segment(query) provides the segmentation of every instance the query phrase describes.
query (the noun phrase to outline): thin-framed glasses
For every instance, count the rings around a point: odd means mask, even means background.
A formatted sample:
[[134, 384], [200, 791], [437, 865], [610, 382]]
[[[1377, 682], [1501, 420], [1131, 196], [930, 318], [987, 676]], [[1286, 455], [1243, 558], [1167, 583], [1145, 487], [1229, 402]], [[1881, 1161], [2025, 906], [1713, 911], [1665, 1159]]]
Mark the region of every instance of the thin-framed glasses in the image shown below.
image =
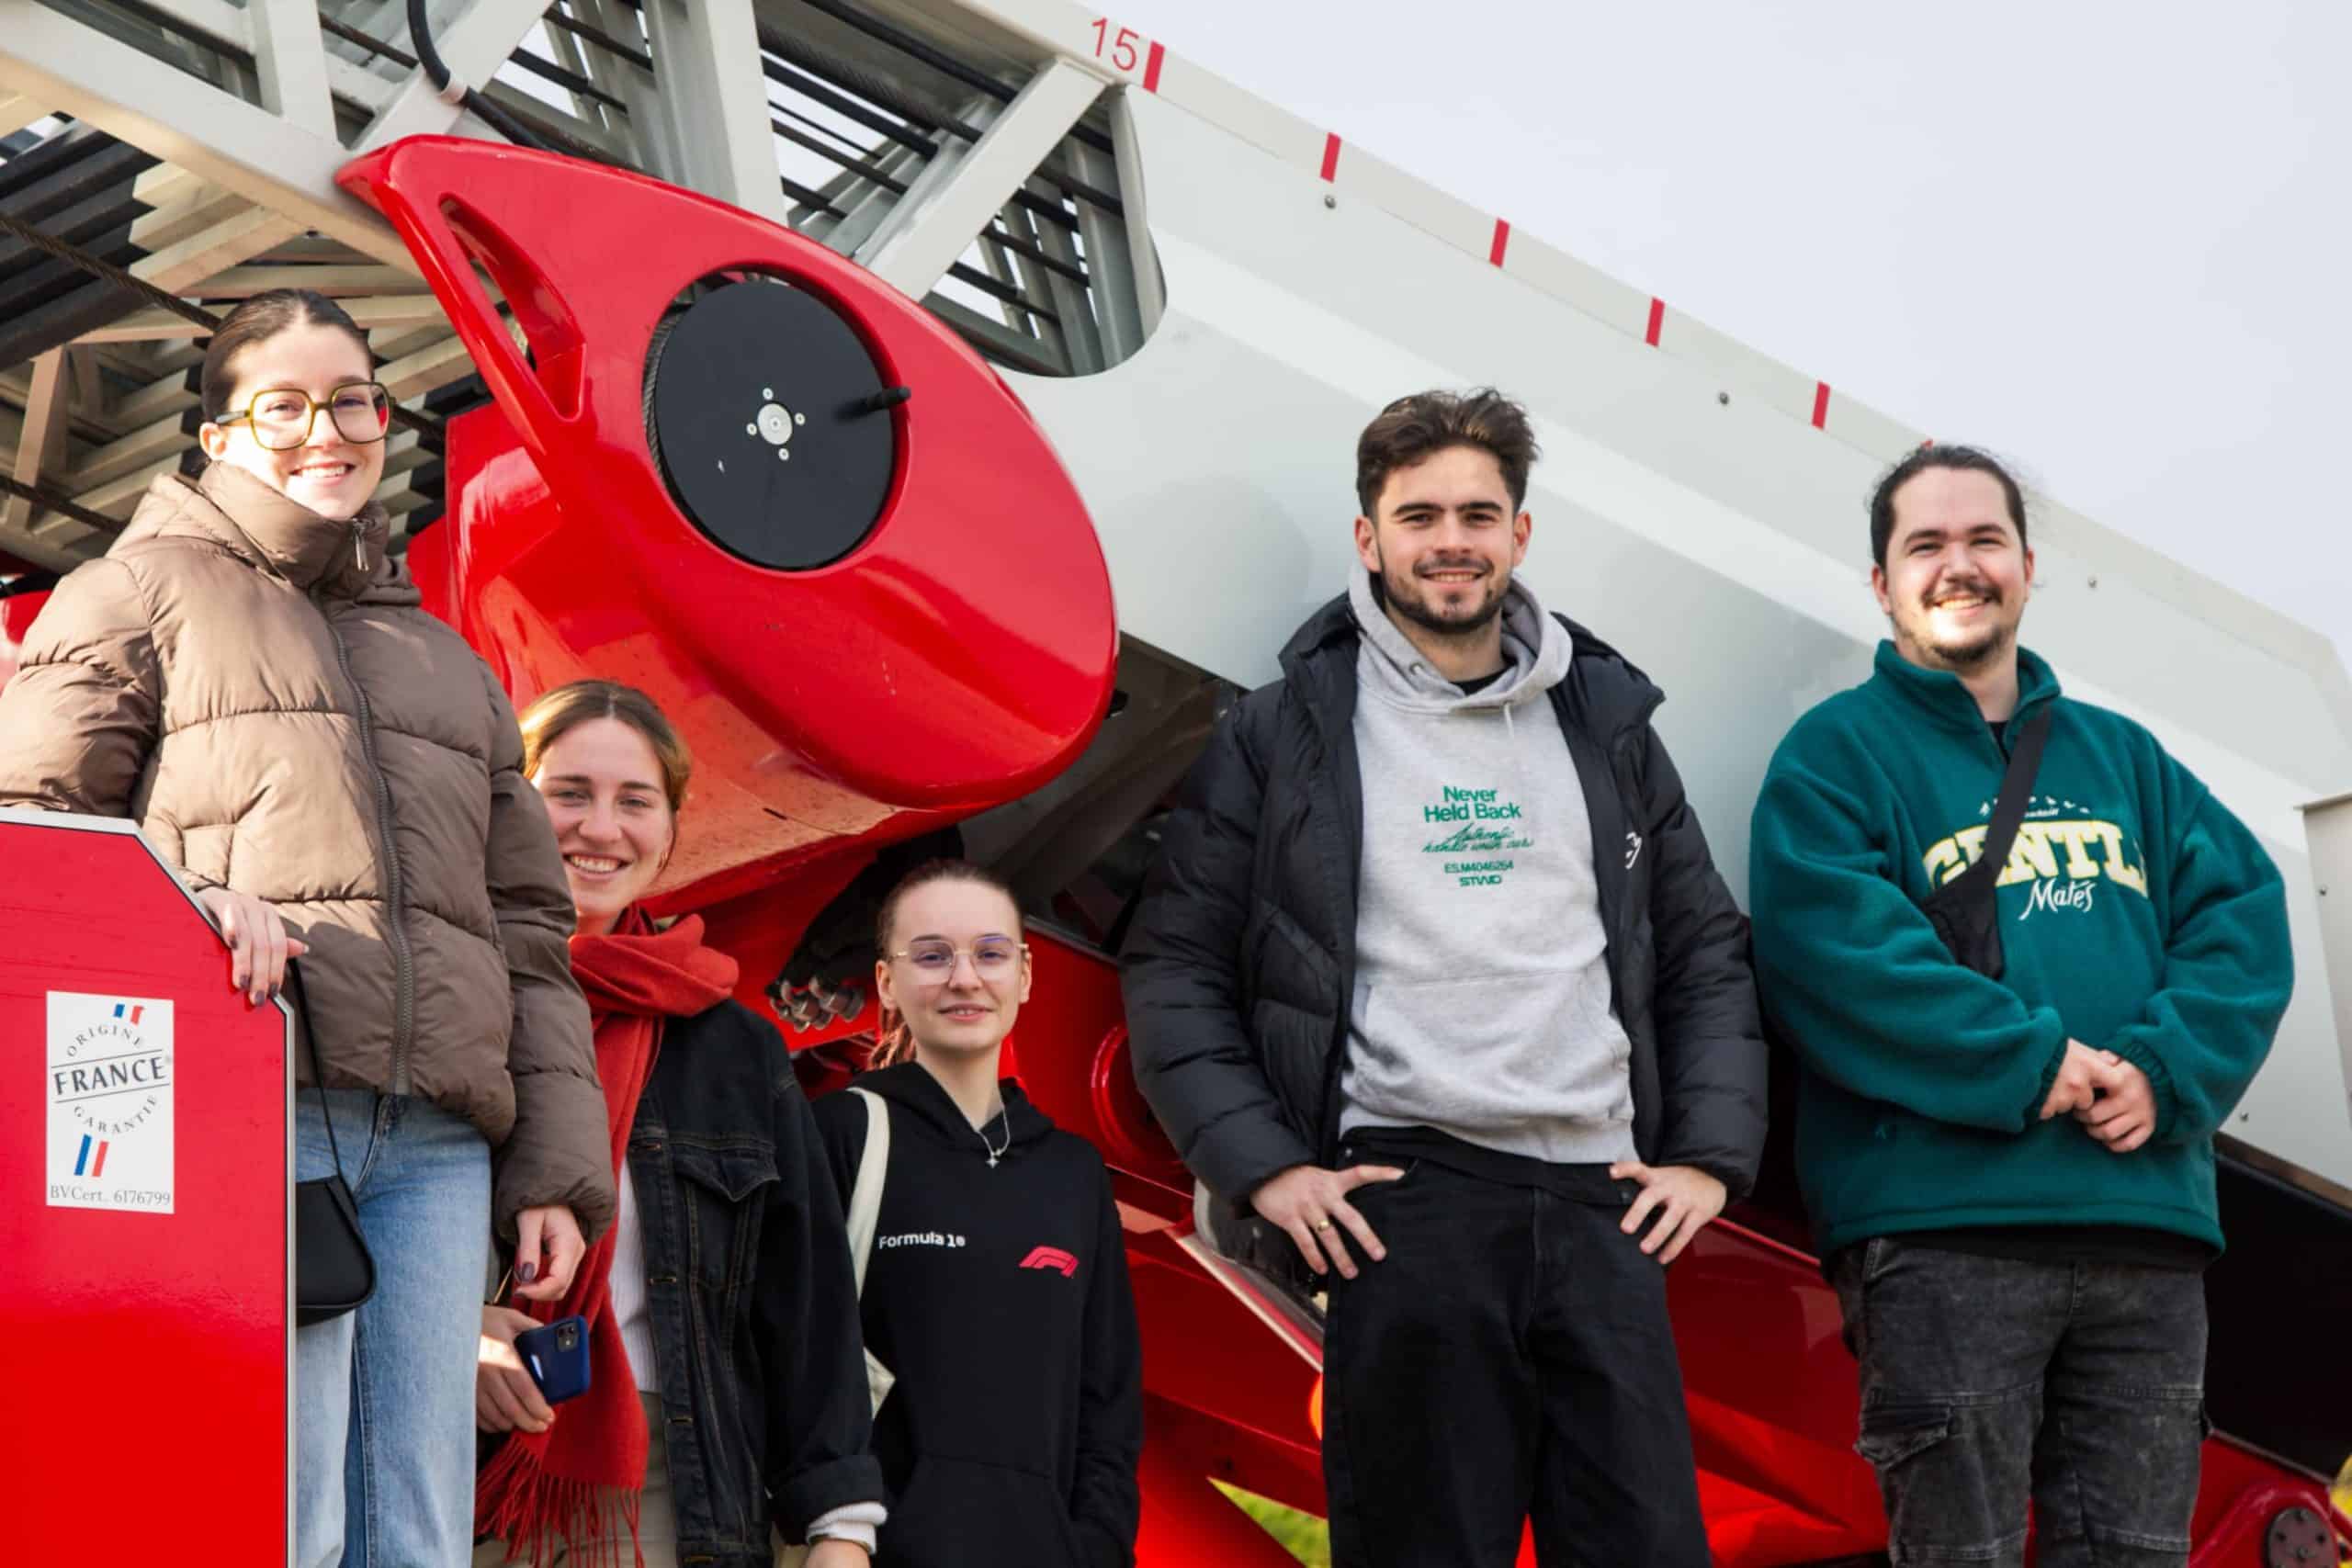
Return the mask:
[[892, 959], [909, 964], [921, 978], [943, 982], [952, 975], [959, 959], [969, 956], [976, 973], [984, 980], [1005, 978], [1015, 973], [1027, 949], [1026, 944], [1007, 937], [982, 938], [969, 949], [959, 948], [941, 939], [913, 942], [906, 949], [889, 955]]
[[337, 434], [346, 442], [364, 446], [383, 440], [389, 428], [391, 398], [387, 389], [379, 382], [346, 383], [332, 389], [323, 401], [314, 401], [307, 392], [294, 389], [272, 389], [256, 393], [245, 410], [223, 415], [214, 423], [224, 426], [249, 422], [256, 444], [267, 450], [290, 450], [309, 442], [320, 411], [326, 411]]

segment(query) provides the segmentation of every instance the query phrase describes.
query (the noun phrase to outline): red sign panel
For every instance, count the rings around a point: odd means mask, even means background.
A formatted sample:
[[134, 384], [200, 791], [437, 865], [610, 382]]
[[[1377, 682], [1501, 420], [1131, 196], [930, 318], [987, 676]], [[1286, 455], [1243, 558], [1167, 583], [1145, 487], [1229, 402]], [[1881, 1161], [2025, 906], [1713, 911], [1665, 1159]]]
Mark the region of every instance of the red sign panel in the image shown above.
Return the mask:
[[290, 1188], [287, 1016], [276, 1006], [252, 1010], [230, 987], [228, 955], [198, 907], [126, 822], [0, 809], [0, 1382], [8, 1418], [0, 1462], [19, 1562], [182, 1561], [198, 1535], [207, 1562], [285, 1562], [288, 1518]]

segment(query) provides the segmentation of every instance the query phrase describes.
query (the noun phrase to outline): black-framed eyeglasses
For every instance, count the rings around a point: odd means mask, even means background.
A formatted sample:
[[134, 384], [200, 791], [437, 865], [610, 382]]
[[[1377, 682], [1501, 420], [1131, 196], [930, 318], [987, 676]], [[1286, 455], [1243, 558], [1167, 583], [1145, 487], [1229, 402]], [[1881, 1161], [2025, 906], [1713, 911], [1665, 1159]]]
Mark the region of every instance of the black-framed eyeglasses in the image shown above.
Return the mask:
[[969, 955], [976, 972], [985, 980], [1007, 977], [1016, 970], [1026, 950], [1026, 944], [1006, 937], [984, 938], [967, 950], [940, 940], [917, 941], [889, 957], [910, 964], [921, 977], [930, 980], [944, 980], [953, 974], [959, 958]]
[[225, 426], [243, 422], [250, 423], [256, 444], [267, 450], [289, 450], [309, 442], [320, 411], [327, 412], [335, 431], [345, 441], [364, 446], [383, 440], [389, 429], [391, 397], [380, 382], [345, 383], [332, 389], [322, 401], [314, 401], [307, 392], [294, 389], [272, 389], [256, 393], [245, 410], [223, 415], [214, 423]]

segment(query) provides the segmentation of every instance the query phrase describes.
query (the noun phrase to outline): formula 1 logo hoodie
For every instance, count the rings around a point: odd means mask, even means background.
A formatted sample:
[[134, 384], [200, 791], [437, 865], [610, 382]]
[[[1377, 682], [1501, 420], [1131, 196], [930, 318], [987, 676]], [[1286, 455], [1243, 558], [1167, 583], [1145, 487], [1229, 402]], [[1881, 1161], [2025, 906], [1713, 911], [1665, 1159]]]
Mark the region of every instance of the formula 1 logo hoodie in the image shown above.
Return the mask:
[[[1011, 1079], [1001, 1084], [1004, 1114], [977, 1132], [928, 1069], [911, 1062], [861, 1076], [854, 1084], [887, 1100], [891, 1122], [890, 1162], [861, 1304], [865, 1344], [898, 1377], [876, 1419], [874, 1445], [890, 1495], [877, 1560], [910, 1568], [1127, 1568], [1140, 1507], [1135, 1472], [1141, 1448], [1140, 1353], [1119, 1215], [1103, 1162], [1090, 1143], [1054, 1125]], [[865, 1140], [865, 1110], [854, 1095], [830, 1094], [813, 1106], [827, 1158], [846, 1210]]]

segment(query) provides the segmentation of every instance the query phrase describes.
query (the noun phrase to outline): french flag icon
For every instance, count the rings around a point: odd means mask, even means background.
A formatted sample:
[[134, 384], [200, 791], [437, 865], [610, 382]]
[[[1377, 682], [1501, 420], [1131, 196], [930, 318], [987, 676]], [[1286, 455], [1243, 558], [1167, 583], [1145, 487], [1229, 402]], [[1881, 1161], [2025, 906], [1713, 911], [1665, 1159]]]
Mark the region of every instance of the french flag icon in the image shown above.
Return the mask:
[[102, 1177], [110, 1141], [95, 1139], [89, 1134], [83, 1134], [74, 1173], [77, 1177], [87, 1176], [95, 1180]]
[[140, 1024], [143, 1011], [143, 1006], [118, 1002], [114, 1007], [113, 1017], [119, 1020], [125, 1020], [135, 1025]]

